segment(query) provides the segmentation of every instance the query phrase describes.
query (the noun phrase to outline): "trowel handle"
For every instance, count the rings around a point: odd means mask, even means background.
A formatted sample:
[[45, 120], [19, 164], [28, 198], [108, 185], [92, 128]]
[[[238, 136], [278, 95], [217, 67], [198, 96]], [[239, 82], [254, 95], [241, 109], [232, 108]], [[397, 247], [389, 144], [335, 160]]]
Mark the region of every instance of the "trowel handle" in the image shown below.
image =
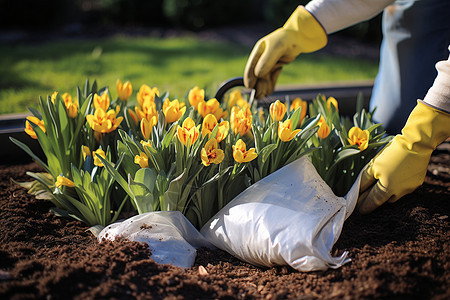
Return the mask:
[[224, 99], [223, 98], [226, 93], [227, 92], [231, 89], [235, 87], [239, 87], [240, 86], [244, 87], [244, 84], [243, 77], [234, 77], [236, 78], [232, 78], [221, 83], [221, 84], [216, 93], [215, 97], [218, 101], [222, 103]]

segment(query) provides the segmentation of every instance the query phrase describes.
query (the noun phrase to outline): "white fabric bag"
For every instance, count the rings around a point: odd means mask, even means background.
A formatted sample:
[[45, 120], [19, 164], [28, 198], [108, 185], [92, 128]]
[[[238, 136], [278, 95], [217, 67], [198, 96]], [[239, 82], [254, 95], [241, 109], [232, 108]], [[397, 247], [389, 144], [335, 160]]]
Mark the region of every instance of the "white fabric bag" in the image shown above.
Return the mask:
[[160, 211], [158, 212], [150, 212], [132, 217], [123, 221], [117, 222], [106, 227], [99, 234], [98, 239], [100, 242], [104, 239], [114, 240], [119, 237], [125, 238], [134, 241], [147, 243], [152, 253], [151, 257], [155, 262], [163, 264], [170, 264], [184, 268], [191, 267], [194, 263], [196, 255], [196, 248], [203, 247], [214, 248], [184, 216], [180, 211]]
[[337, 268], [350, 260], [346, 252], [338, 257], [333, 257], [330, 253], [341, 232], [344, 221], [351, 214], [355, 207], [359, 190], [359, 177], [345, 198], [335, 196], [330, 188], [317, 173], [313, 165], [305, 156], [278, 170], [246, 189], [214, 216], [201, 230], [205, 238], [217, 247], [251, 264], [262, 266], [289, 265], [295, 269], [301, 271], [325, 270], [330, 267]]

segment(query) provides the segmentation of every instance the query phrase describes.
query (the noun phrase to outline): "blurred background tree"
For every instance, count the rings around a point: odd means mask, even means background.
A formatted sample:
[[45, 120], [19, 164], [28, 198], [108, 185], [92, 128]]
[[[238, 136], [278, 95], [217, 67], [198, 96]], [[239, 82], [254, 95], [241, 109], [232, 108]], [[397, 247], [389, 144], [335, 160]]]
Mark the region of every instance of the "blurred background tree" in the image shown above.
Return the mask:
[[[19, 29], [24, 30], [36, 30], [58, 29], [75, 24], [83, 26], [164, 26], [197, 31], [222, 26], [236, 26], [252, 23], [264, 23], [274, 27], [281, 26], [299, 3], [305, 5], [310, 0], [232, 0], [222, 1], [200, 0], [64, 0], [48, 0], [44, 1], [28, 0], [0, 0], [0, 25], [3, 30]], [[381, 14], [373, 19], [348, 28], [341, 33], [361, 40], [378, 42], [381, 38]]]

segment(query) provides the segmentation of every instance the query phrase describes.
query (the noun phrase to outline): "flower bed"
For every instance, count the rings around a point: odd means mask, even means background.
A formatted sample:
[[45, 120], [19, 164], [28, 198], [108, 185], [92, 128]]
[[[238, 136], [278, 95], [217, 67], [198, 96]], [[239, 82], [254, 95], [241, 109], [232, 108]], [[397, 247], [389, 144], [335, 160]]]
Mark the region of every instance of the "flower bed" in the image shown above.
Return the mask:
[[[111, 223], [119, 214], [126, 215], [161, 209], [174, 209], [166, 203], [182, 204], [177, 207], [198, 227], [216, 210], [232, 198], [233, 193], [224, 193], [228, 184], [237, 193], [235, 182], [253, 183], [301, 155], [309, 155], [319, 173], [339, 193], [343, 194], [363, 165], [387, 139], [383, 140], [380, 126], [372, 123], [370, 113], [359, 110], [352, 120], [340, 118], [336, 99], [320, 96], [307, 106], [307, 115], [302, 100], [275, 102], [267, 112], [249, 105], [238, 93], [230, 94], [227, 102], [220, 104], [212, 99], [197, 101], [177, 101], [146, 87], [140, 88], [135, 105], [123, 101], [131, 93], [118, 84], [118, 99], [112, 102], [109, 90], [87, 86], [72, 100], [65, 93], [41, 102], [41, 111], [32, 111], [36, 119], [30, 118], [27, 128], [29, 134], [38, 138], [48, 160], [39, 166], [34, 164], [1, 168], [0, 229], [5, 233], [0, 240], [0, 293], [8, 298], [68, 298], [182, 297], [187, 298], [298, 298], [303, 296], [325, 298], [366, 298], [393, 297], [448, 298], [448, 213], [448, 150], [435, 153], [425, 185], [398, 203], [384, 206], [369, 216], [352, 215], [347, 221], [333, 254], [348, 250], [353, 261], [339, 269], [322, 272], [300, 273], [286, 267], [260, 268], [243, 263], [223, 252], [200, 249], [195, 266], [184, 270], [172, 266], [155, 264], [149, 257], [151, 253], [144, 244], [122, 240], [100, 243], [86, 230], [90, 225]], [[25, 171], [39, 181], [25, 185], [36, 197], [8, 180], [26, 181]], [[33, 155], [24, 144], [16, 141], [19, 146]], [[153, 102], [142, 96], [141, 92], [153, 97]], [[201, 89], [193, 89], [193, 94], [202, 95]], [[120, 197], [108, 197], [111, 190]], [[232, 180], [242, 175], [239, 181]]]
[[[144, 244], [122, 241], [99, 243], [87, 230], [87, 225], [79, 221], [57, 217], [47, 211], [53, 206], [50, 202], [37, 199], [9, 180], [29, 181], [26, 171], [41, 172], [42, 168], [35, 164], [7, 166], [0, 167], [0, 288], [2, 298], [28, 299], [49, 298], [53, 299], [132, 298], [213, 298], [284, 299], [288, 298], [331, 299], [352, 298], [448, 299], [450, 295], [449, 288], [449, 229], [450, 193], [448, 163], [450, 158], [448, 143], [445, 148], [433, 154], [424, 185], [414, 192], [396, 203], [383, 206], [370, 215], [361, 216], [355, 213], [346, 222], [340, 238], [333, 252], [349, 251], [352, 261], [339, 269], [322, 272], [301, 273], [285, 267], [260, 268], [241, 262], [221, 251], [199, 250], [195, 266], [184, 271], [180, 268], [156, 264], [149, 258], [149, 251]], [[200, 265], [204, 267], [208, 274], [198, 272]]]
[[83, 89], [77, 88], [77, 97], [56, 92], [41, 101], [39, 110], [31, 109], [32, 116], [27, 118], [25, 133], [38, 140], [47, 160], [41, 160], [22, 141], [12, 140], [45, 168], [46, 173], [28, 173], [37, 181], [23, 184], [32, 193], [51, 201], [54, 205], [52, 212], [61, 216], [70, 216], [92, 226], [97, 225], [105, 226], [115, 221], [121, 211], [142, 213], [161, 210], [179, 210], [199, 229], [219, 210], [247, 187], [304, 155], [308, 155], [320, 175], [332, 188], [337, 195], [345, 195], [363, 167], [390, 138], [385, 138], [382, 126], [372, 122], [372, 112], [365, 112], [360, 105], [352, 120], [340, 116], [337, 99], [320, 95], [310, 103], [298, 99], [287, 99], [284, 104], [277, 99], [267, 111], [243, 96], [238, 89], [230, 92], [223, 103], [214, 98], [208, 98], [203, 90], [195, 87], [189, 91], [186, 99], [170, 99], [168, 93], [160, 93], [157, 88], [142, 85], [136, 94], [136, 101], [132, 101], [132, 83], [118, 80], [116, 86], [117, 96], [114, 100], [108, 87], [98, 89], [96, 82], [91, 87], [88, 80]]

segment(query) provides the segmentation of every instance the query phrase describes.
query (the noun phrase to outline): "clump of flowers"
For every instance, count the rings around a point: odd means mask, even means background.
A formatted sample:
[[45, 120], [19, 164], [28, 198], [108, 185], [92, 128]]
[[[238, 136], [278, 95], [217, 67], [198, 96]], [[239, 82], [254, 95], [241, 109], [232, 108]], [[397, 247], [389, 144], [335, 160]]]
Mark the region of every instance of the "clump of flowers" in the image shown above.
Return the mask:
[[[352, 120], [347, 117], [340, 117], [338, 110], [338, 101], [333, 97], [327, 98], [321, 94], [309, 104], [310, 114], [315, 114], [321, 116], [317, 125], [319, 128], [316, 135], [311, 138], [311, 145], [318, 148], [317, 150], [312, 152], [310, 156], [312, 162], [318, 172], [321, 176], [330, 186], [336, 195], [342, 196], [346, 194], [364, 166], [373, 158], [380, 148], [390, 141], [391, 137], [387, 136], [381, 124], [375, 124], [372, 119], [373, 112], [367, 112], [363, 109], [358, 109]], [[357, 98], [357, 107], [362, 107], [362, 97]]]
[[268, 110], [250, 104], [239, 90], [231, 91], [224, 103], [207, 96], [204, 90], [196, 86], [190, 90], [186, 99], [170, 99], [168, 93], [160, 93], [158, 88], [143, 84], [134, 95], [131, 82], [116, 80], [116, 99], [107, 87], [98, 90], [96, 82], [91, 86], [86, 82], [83, 90], [77, 88], [77, 98], [73, 99], [69, 94], [54, 93], [40, 102], [40, 110], [32, 110], [33, 115], [26, 120], [25, 131], [40, 143], [47, 160], [43, 162], [20, 141], [13, 141], [39, 162], [46, 169], [46, 174], [29, 173], [39, 183], [40, 189], [35, 187], [33, 191], [53, 202], [56, 207], [51, 210], [59, 215], [71, 216], [88, 224], [105, 226], [114, 221], [123, 209], [139, 213], [163, 210], [180, 210], [198, 229], [219, 210], [247, 187], [302, 156], [308, 155], [320, 174], [335, 191], [342, 192], [347, 188], [361, 168], [388, 139], [382, 139], [384, 132], [379, 124], [373, 124], [370, 114], [362, 110], [356, 114], [353, 123], [339, 115], [337, 99], [319, 96], [309, 104], [299, 98], [287, 102], [275, 101]]

